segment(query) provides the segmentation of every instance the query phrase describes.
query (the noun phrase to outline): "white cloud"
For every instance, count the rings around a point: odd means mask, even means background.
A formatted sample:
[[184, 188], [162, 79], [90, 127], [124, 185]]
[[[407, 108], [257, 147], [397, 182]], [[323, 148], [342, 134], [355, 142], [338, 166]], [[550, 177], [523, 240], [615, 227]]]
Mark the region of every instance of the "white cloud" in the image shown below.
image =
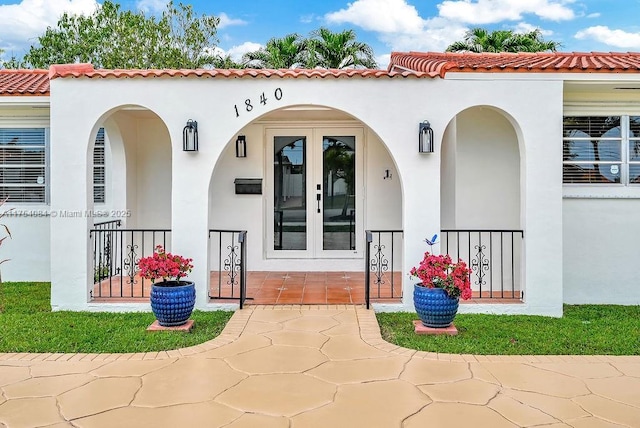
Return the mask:
[[601, 15], [601, 13], [597, 12], [593, 12], [595, 13], [591, 13], [586, 16], [586, 18], [599, 18]]
[[[379, 39], [394, 51], [418, 50], [429, 51], [442, 51], [451, 43], [463, 37], [467, 28], [451, 20], [439, 18], [422, 19], [413, 5], [408, 5], [407, 0], [356, 0], [346, 8], [326, 15], [325, 20], [332, 24], [351, 24], [356, 25], [366, 30], [378, 33]], [[378, 60], [379, 66], [384, 67], [388, 60]]]
[[438, 7], [440, 16], [460, 22], [476, 25], [497, 23], [506, 20], [521, 20], [524, 14], [534, 14], [541, 18], [555, 21], [570, 20], [575, 18], [575, 12], [568, 5], [574, 2], [574, 0], [444, 0]]
[[136, 4], [137, 8], [142, 11], [146, 13], [150, 13], [154, 14], [163, 12], [166, 8], [168, 1], [166, 0], [138, 0]]
[[424, 20], [419, 16], [417, 11], [414, 6], [409, 5], [405, 0], [357, 0], [352, 3], [349, 3], [347, 8], [334, 12], [325, 15], [325, 19], [330, 23], [340, 24], [347, 23], [355, 24], [366, 30], [375, 31], [385, 33], [402, 33], [417, 34], [422, 31], [424, 24]]
[[524, 22], [519, 22], [514, 28], [515, 33], [519, 33], [520, 34], [524, 33], [528, 33], [538, 29], [540, 30], [541, 35], [545, 36], [549, 36], [553, 35], [553, 31], [549, 30], [546, 30], [528, 23]]
[[617, 48], [634, 49], [640, 49], [640, 33], [634, 33], [616, 29], [611, 29], [606, 26], [593, 26], [577, 32], [574, 38], [581, 39], [591, 39]]
[[379, 69], [386, 69], [388, 66], [390, 61], [391, 55], [389, 54], [385, 54], [377, 56], [376, 57], [375, 59]]
[[220, 20], [219, 24], [217, 28], [220, 29], [231, 26], [246, 25], [247, 25], [247, 22], [241, 19], [234, 19], [229, 17], [226, 13], [222, 12], [217, 16]]
[[239, 62], [244, 54], [248, 52], [256, 51], [263, 47], [261, 44], [253, 42], [245, 42], [240, 45], [234, 46], [227, 50], [222, 49], [216, 46], [213, 51], [216, 54], [218, 54], [223, 57], [230, 55], [233, 60]]
[[22, 0], [20, 3], [0, 6], [0, 44], [0, 48], [7, 50], [4, 56], [9, 56], [14, 53], [19, 57], [27, 50], [30, 44], [36, 42], [38, 36], [42, 35], [48, 26], [55, 27], [59, 19], [64, 12], [76, 14], [92, 14], [98, 6], [97, 0]]

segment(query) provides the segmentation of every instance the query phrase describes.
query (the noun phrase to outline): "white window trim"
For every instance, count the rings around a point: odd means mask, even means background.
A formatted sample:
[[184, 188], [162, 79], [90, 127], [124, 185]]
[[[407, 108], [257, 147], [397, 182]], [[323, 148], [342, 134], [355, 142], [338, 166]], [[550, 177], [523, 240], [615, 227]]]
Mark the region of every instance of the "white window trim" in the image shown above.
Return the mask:
[[621, 160], [622, 164], [621, 179], [621, 183], [600, 184], [596, 185], [590, 184], [568, 183], [563, 183], [563, 198], [569, 199], [574, 198], [615, 199], [640, 199], [640, 184], [636, 183], [628, 183], [629, 157], [628, 153], [629, 133], [629, 116], [640, 116], [640, 112], [636, 109], [629, 111], [625, 109], [620, 110], [620, 105], [613, 106], [609, 104], [602, 104], [599, 109], [597, 105], [590, 105], [580, 110], [574, 106], [568, 110], [566, 107], [562, 118], [569, 116], [621, 116]]
[[[94, 199], [93, 203], [100, 205], [105, 205], [107, 201], [107, 196], [106, 192], [107, 188], [107, 174], [106, 149], [107, 141], [106, 130], [103, 129], [103, 133], [102, 154], [103, 163], [99, 164], [92, 163], [92, 194], [94, 195]], [[103, 179], [102, 183], [95, 183], [96, 178], [95, 174], [96, 166], [102, 167], [103, 171]], [[95, 189], [99, 187], [103, 189], [104, 200], [100, 201], [95, 201]], [[97, 147], [96, 143], [98, 136], [96, 133], [96, 138], [94, 142], [94, 146], [92, 156], [92, 160], [95, 160], [95, 154]]]
[[49, 159], [50, 147], [50, 128], [48, 124], [44, 125], [36, 118], [14, 118], [14, 121], [0, 120], [0, 128], [5, 129], [42, 129], [44, 141], [44, 185], [33, 186], [26, 183], [19, 184], [9, 187], [43, 187], [44, 191], [44, 197], [42, 201], [12, 201], [10, 197], [4, 206], [5, 209], [10, 209], [22, 207], [31, 208], [49, 205], [50, 181], [50, 163]]

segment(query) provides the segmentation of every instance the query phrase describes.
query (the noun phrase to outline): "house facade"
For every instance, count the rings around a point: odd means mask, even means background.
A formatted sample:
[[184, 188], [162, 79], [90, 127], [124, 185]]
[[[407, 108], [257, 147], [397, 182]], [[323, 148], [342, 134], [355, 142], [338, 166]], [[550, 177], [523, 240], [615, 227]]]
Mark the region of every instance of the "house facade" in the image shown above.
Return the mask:
[[[427, 249], [462, 258], [474, 269], [472, 283], [477, 298], [460, 312], [480, 312], [561, 315], [563, 303], [640, 304], [640, 289], [635, 287], [638, 232], [633, 216], [639, 200], [640, 148], [639, 54], [476, 54], [394, 53], [388, 70], [95, 70], [88, 64], [54, 66], [48, 71], [0, 71], [0, 146], [7, 155], [17, 150], [21, 162], [4, 161], [2, 188], [12, 211], [5, 219], [14, 237], [6, 246], [12, 260], [2, 270], [3, 280], [52, 281], [52, 308], [80, 310], [149, 310], [148, 302], [136, 294], [136, 261], [159, 244], [193, 259], [198, 309], [237, 307], [236, 300], [222, 300], [224, 287], [234, 287], [238, 261], [247, 272], [367, 272], [373, 293], [389, 285], [397, 272], [399, 292], [391, 299], [373, 300], [376, 310], [412, 310], [413, 282], [407, 274]], [[185, 150], [185, 146], [196, 134], [198, 150]], [[424, 242], [438, 233], [434, 246]]]

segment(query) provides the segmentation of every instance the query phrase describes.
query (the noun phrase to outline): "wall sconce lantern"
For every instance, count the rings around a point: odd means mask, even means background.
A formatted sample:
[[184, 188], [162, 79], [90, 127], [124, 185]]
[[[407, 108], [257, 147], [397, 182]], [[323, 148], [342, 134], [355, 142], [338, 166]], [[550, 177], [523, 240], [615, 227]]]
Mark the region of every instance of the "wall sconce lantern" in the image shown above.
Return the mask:
[[189, 119], [186, 125], [183, 130], [183, 151], [198, 151], [198, 136], [197, 121]]
[[237, 137], [236, 144], [236, 157], [239, 158], [245, 158], [247, 155], [246, 141], [246, 137], [244, 135], [240, 135]]
[[434, 153], [434, 134], [429, 122], [426, 120], [419, 124], [419, 153]]

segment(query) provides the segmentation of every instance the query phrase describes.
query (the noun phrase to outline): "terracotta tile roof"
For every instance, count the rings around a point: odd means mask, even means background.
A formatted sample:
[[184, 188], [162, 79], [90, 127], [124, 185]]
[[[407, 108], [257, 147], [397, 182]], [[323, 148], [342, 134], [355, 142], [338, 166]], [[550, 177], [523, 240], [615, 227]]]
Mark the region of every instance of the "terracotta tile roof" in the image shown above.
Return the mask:
[[47, 70], [0, 70], [0, 96], [44, 96], [49, 95], [49, 79]]
[[640, 53], [530, 53], [450, 53], [392, 52], [388, 70], [405, 71], [418, 71], [427, 73], [431, 77], [444, 77], [447, 72], [473, 72], [496, 73], [500, 72], [569, 73], [640, 73]]
[[365, 69], [252, 69], [184, 69], [173, 70], [169, 69], [147, 70], [124, 70], [120, 69], [110, 70], [96, 70], [89, 64], [72, 64], [70, 65], [54, 65], [50, 67], [49, 74], [50, 79], [70, 77], [103, 78], [128, 78], [151, 77], [194, 77], [217, 78], [361, 78], [428, 77], [427, 73], [416, 71], [396, 71]]

